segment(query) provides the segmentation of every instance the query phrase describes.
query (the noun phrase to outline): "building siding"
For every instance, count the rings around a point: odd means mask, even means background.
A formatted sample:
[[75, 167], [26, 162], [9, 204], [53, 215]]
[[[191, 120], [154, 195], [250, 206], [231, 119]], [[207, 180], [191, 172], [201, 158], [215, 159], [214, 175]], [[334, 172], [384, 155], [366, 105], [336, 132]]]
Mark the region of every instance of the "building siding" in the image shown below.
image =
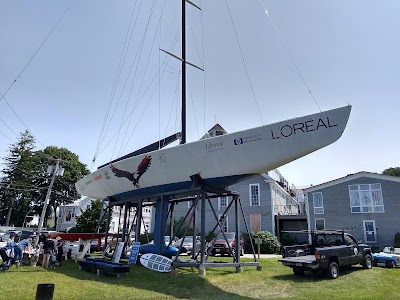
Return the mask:
[[[369, 243], [372, 248], [381, 250], [386, 246], [392, 246], [394, 242], [394, 237], [395, 233], [400, 231], [398, 219], [400, 211], [400, 182], [366, 177], [362, 177], [351, 180], [311, 192], [307, 192], [307, 198], [309, 205], [310, 225], [311, 229], [315, 229], [315, 218], [325, 218], [325, 229], [341, 229], [346, 230], [354, 236], [358, 240], [365, 241], [364, 232], [363, 221], [368, 220], [374, 220], [376, 229], [377, 239], [377, 243]], [[379, 182], [381, 186], [384, 208], [384, 213], [351, 213], [350, 199], [348, 186], [362, 184], [374, 184]], [[323, 196], [324, 214], [314, 214], [313, 192], [322, 192]]]
[[[250, 214], [261, 214], [261, 230], [273, 231], [274, 227], [272, 223], [273, 218], [271, 212], [271, 187], [270, 183], [265, 182], [265, 177], [260, 175], [252, 178], [229, 187], [229, 190], [237, 192], [240, 194], [240, 198], [247, 224], [250, 228]], [[260, 196], [260, 206], [250, 206], [249, 184], [259, 184]], [[213, 229], [217, 222], [208, 203], [206, 205], [206, 234]], [[187, 202], [182, 202], [174, 206], [174, 219], [178, 220], [179, 218], [184, 217], [188, 210], [188, 206]], [[228, 215], [228, 231], [235, 231], [235, 208], [233, 203]], [[214, 208], [216, 214], [223, 214], [225, 207], [218, 208], [218, 198], [211, 198], [211, 203]], [[246, 227], [239, 206], [239, 232], [246, 232]], [[197, 208], [197, 217], [196, 222], [197, 230], [199, 233], [200, 227], [200, 214], [201, 204], [199, 204]], [[232, 197], [229, 197], [228, 203], [232, 202]]]

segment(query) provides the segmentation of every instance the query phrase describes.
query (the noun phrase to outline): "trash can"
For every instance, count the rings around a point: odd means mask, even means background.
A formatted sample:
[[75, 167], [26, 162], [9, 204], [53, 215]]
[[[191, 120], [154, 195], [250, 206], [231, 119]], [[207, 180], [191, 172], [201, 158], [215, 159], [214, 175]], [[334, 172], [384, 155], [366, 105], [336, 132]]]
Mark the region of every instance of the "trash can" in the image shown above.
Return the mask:
[[49, 283], [46, 283], [42, 284], [38, 284], [37, 287], [36, 297], [35, 300], [51, 300], [53, 299], [54, 287], [56, 285]]

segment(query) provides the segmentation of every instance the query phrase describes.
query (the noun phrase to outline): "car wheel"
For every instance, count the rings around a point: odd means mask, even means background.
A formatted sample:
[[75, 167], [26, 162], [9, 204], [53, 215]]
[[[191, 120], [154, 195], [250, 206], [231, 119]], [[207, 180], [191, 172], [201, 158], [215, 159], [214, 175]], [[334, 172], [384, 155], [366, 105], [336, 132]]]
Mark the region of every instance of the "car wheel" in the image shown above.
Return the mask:
[[389, 268], [395, 268], [396, 266], [394, 261], [387, 261], [386, 263], [386, 267]]
[[363, 268], [366, 269], [371, 269], [373, 264], [371, 255], [367, 254], [366, 254], [364, 258], [364, 260], [362, 264]]
[[337, 263], [335, 262], [331, 262], [328, 267], [325, 271], [326, 276], [331, 279], [336, 279], [339, 275], [339, 268]]
[[304, 270], [300, 270], [300, 269], [293, 268], [293, 271], [294, 275], [299, 276], [303, 276], [305, 272]]

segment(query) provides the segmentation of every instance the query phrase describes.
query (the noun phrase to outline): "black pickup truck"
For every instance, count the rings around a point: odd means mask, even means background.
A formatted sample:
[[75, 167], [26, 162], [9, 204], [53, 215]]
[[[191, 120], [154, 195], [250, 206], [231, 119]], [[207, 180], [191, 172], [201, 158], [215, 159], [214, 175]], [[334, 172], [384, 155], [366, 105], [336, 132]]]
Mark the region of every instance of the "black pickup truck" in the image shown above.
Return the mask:
[[373, 264], [373, 260], [370, 247], [355, 240], [350, 234], [340, 231], [313, 231], [311, 235], [312, 244], [289, 246], [283, 247], [282, 254], [283, 258], [279, 260], [284, 265], [292, 268], [295, 275], [303, 275], [306, 270], [315, 273], [321, 270], [328, 278], [335, 279], [339, 276], [339, 267], [342, 267], [360, 264], [366, 269], [371, 269]]

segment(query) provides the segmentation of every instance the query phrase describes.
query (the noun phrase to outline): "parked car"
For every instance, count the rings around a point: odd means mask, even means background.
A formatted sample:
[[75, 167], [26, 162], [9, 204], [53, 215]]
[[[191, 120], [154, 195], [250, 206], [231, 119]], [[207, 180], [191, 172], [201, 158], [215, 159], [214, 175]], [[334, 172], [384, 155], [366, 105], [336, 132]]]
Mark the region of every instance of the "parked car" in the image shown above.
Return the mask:
[[28, 238], [35, 238], [36, 236], [36, 232], [34, 231], [27, 230], [23, 230], [18, 233], [17, 233], [15, 237], [15, 241], [18, 242]]
[[182, 238], [178, 240], [175, 244], [175, 247], [181, 248], [180, 251], [180, 253], [186, 253], [190, 255], [191, 255], [193, 251], [196, 252], [200, 250], [201, 245], [200, 236], [196, 236], [195, 242], [196, 240], [195, 249], [193, 249], [193, 236], [186, 236], [184, 239]]
[[[226, 232], [228, 233], [224, 233], [225, 237], [222, 233], [218, 234], [209, 244], [208, 253], [210, 253], [213, 257], [217, 254], [224, 255], [229, 255], [234, 256], [235, 254], [236, 242], [236, 233], [234, 232]], [[244, 241], [241, 237], [239, 241], [240, 249], [240, 255], [243, 256], [245, 247], [244, 245]]]
[[2, 241], [6, 242], [9, 239], [10, 235], [9, 233], [2, 230], [0, 230], [0, 242], [4, 242]]
[[312, 244], [303, 245], [285, 246], [282, 253], [283, 258], [279, 260], [284, 265], [292, 268], [294, 275], [301, 276], [307, 271], [315, 272], [322, 271], [328, 278], [335, 279], [339, 276], [339, 268], [360, 264], [366, 269], [371, 269], [373, 264], [373, 260], [370, 247], [364, 244], [360, 241], [356, 241], [351, 235], [342, 231], [315, 231], [311, 233]]
[[[171, 240], [171, 237], [169, 236], [165, 236], [165, 245], [167, 245], [168, 246]], [[175, 245], [178, 241], [179, 240], [176, 236], [171, 243], [170, 247], [171, 246], [175, 246]]]
[[383, 266], [389, 268], [393, 268], [400, 267], [400, 248], [389, 247], [385, 247], [380, 253], [373, 253], [373, 265], [376, 266]]

